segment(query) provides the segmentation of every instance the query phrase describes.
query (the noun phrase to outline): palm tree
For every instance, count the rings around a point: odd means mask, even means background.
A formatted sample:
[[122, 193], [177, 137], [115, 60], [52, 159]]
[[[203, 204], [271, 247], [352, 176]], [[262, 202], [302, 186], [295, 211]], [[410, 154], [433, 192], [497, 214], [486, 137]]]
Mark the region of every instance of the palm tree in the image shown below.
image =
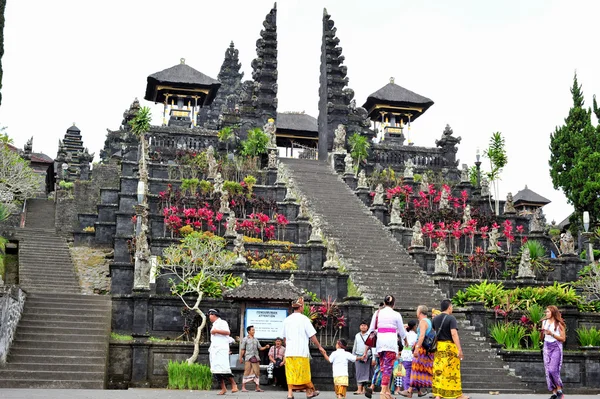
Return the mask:
[[351, 154], [356, 163], [355, 170], [355, 174], [357, 174], [359, 169], [360, 161], [365, 159], [368, 155], [368, 149], [370, 148], [370, 144], [367, 137], [359, 134], [355, 133], [347, 140], [351, 148]]

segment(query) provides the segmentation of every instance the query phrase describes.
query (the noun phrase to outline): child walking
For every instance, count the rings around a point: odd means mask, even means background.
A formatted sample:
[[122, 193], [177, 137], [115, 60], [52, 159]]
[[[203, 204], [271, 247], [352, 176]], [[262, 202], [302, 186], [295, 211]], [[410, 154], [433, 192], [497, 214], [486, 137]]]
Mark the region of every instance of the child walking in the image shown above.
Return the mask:
[[335, 391], [337, 399], [346, 398], [346, 392], [348, 384], [348, 362], [355, 362], [357, 357], [346, 351], [347, 343], [345, 339], [339, 339], [336, 344], [336, 350], [329, 357], [323, 348], [321, 352], [327, 361], [332, 362], [332, 367]]

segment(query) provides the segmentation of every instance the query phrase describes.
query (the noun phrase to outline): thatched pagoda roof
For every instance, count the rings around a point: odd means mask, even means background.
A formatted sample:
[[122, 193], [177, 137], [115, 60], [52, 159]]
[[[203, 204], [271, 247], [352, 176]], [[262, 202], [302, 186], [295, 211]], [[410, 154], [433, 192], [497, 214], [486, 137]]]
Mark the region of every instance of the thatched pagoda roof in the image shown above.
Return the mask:
[[413, 110], [411, 120], [415, 120], [419, 116], [423, 114], [428, 108], [434, 104], [432, 100], [409, 90], [394, 83], [392, 78], [390, 82], [375, 92], [369, 95], [363, 107], [368, 111], [371, 118], [377, 119], [379, 109], [387, 109], [385, 108], [375, 108], [379, 105], [384, 105], [401, 108], [412, 109], [418, 108], [420, 110]]

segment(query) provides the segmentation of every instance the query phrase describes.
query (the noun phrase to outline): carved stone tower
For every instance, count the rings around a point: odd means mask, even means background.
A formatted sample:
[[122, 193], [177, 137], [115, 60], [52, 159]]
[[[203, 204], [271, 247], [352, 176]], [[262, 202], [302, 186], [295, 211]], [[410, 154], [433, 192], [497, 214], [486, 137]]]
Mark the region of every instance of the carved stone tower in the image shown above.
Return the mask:
[[59, 140], [59, 147], [54, 168], [56, 172], [58, 180], [74, 181], [75, 180], [88, 180], [90, 177], [90, 163], [93, 159], [94, 155], [89, 153], [87, 148], [84, 148], [80, 129], [73, 124], [67, 131], [63, 140]]

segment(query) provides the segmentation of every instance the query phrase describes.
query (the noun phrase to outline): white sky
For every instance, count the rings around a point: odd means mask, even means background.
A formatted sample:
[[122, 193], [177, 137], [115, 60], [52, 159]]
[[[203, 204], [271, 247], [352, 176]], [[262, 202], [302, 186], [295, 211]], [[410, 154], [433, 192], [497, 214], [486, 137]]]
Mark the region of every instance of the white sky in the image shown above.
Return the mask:
[[[593, 93], [600, 94], [600, 60], [597, 41], [600, 1], [505, 0], [501, 1], [427, 1], [419, 0], [361, 1], [341, 0], [329, 1], [285, 0], [278, 3], [279, 79], [279, 111], [303, 111], [317, 117], [322, 8], [326, 6], [335, 22], [348, 69], [348, 75], [359, 105], [394, 76], [397, 84], [432, 99], [436, 103], [412, 126], [411, 137], [416, 145], [433, 146], [447, 122], [462, 139], [458, 154], [462, 163], [474, 163], [476, 147], [485, 148], [492, 132], [501, 131], [506, 138], [509, 162], [502, 176], [501, 194], [514, 193], [526, 186], [553, 201], [545, 209], [548, 221], [560, 221], [572, 211], [561, 192], [553, 190], [548, 169], [550, 132], [566, 118], [571, 102], [569, 90], [576, 69], [586, 98], [586, 105], [591, 106]], [[142, 100], [148, 75], [175, 65], [184, 56], [187, 64], [215, 79], [231, 39], [239, 50], [245, 79], [251, 79], [250, 61], [255, 57], [255, 43], [273, 1], [259, 0], [184, 1], [130, 0], [85, 1], [81, 0], [8, 0], [6, 10], [4, 69], [0, 121], [19, 148], [33, 135], [34, 150], [56, 157], [57, 143], [74, 121], [82, 131], [84, 143], [97, 156], [105, 141], [106, 129], [118, 129], [124, 111], [136, 96]], [[160, 105], [153, 108], [155, 124], [160, 123]]]

